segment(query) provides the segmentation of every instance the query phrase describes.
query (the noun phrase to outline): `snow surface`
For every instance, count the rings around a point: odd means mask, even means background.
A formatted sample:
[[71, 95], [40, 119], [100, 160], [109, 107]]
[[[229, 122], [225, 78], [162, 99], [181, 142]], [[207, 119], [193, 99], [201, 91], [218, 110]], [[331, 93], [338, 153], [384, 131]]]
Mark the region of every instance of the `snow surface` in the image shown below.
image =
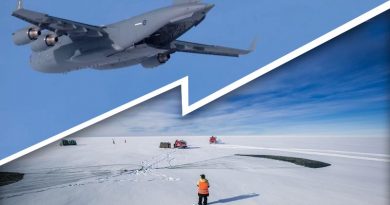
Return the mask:
[[[178, 137], [156, 137], [76, 138], [78, 146], [63, 147], [56, 143], [1, 167], [0, 171], [9, 171], [26, 173], [24, 180], [0, 188], [0, 204], [24, 205], [33, 204], [122, 204], [142, 205], [191, 204], [197, 201], [196, 183], [200, 174], [205, 173], [211, 184], [209, 204], [233, 205], [282, 204], [296, 205], [315, 204], [338, 204], [371, 205], [390, 204], [389, 185], [390, 160], [388, 138], [371, 138], [331, 137], [327, 138], [307, 137], [223, 137], [224, 144], [208, 145], [208, 137], [184, 137], [191, 147], [184, 150], [158, 148], [160, 142], [167, 141], [173, 142]], [[332, 164], [332, 166], [318, 169], [307, 168], [290, 163], [267, 159], [234, 156], [237, 154], [265, 154], [298, 157], [321, 161]]]

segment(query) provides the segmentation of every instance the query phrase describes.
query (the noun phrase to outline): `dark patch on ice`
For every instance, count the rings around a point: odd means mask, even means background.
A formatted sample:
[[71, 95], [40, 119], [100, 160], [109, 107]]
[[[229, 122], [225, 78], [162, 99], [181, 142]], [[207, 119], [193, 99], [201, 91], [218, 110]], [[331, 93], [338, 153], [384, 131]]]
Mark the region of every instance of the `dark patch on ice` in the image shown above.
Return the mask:
[[288, 162], [298, 165], [310, 168], [322, 168], [326, 167], [331, 166], [331, 164], [319, 161], [301, 158], [291, 157], [284, 156], [266, 155], [252, 155], [240, 154], [236, 154], [236, 156], [251, 157], [261, 158], [270, 159]]
[[18, 182], [19, 181], [23, 179], [24, 175], [25, 174], [20, 173], [6, 172], [0, 172], [0, 186], [3, 186]]

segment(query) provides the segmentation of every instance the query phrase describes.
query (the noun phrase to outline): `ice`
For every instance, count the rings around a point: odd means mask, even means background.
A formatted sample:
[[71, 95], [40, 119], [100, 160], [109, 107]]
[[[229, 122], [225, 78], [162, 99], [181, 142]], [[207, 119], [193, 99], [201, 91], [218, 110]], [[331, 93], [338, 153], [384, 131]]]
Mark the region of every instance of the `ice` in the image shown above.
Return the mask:
[[[24, 204], [131, 204], [135, 205], [174, 204], [193, 204], [197, 199], [196, 183], [200, 174], [205, 174], [211, 183], [209, 204], [240, 204], [244, 205], [259, 204], [358, 204], [389, 204], [389, 172], [390, 156], [388, 152], [388, 138], [373, 138], [331, 137], [327, 138], [307, 137], [251, 137], [239, 136], [221, 137], [224, 144], [209, 145], [209, 136], [195, 136], [193, 137], [180, 137], [189, 143], [190, 149], [159, 149], [159, 142], [174, 141], [177, 137], [76, 138], [78, 146], [63, 147], [56, 143], [1, 167], [0, 171], [21, 172], [26, 174], [23, 180], [0, 188], [0, 204]], [[267, 159], [239, 156], [235, 154], [255, 154], [278, 155], [311, 159], [331, 163], [330, 167], [315, 169], [308, 168], [285, 162]], [[115, 138], [115, 145], [111, 142]]]

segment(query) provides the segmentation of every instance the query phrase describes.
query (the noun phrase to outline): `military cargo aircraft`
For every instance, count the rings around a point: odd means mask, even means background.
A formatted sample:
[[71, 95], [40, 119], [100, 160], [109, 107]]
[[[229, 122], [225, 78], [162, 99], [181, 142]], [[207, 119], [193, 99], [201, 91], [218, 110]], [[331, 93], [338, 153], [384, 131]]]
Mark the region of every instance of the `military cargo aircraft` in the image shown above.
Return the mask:
[[96, 26], [60, 18], [29, 10], [23, 8], [23, 0], [17, 0], [17, 8], [11, 15], [29, 23], [30, 25], [13, 33], [13, 40], [16, 45], [31, 45], [32, 53], [30, 59], [31, 66], [38, 71], [46, 73], [64, 73], [85, 68], [91, 68], [100, 70], [121, 68], [139, 64], [146, 68], [153, 68], [165, 63], [170, 59], [171, 53], [182, 52], [235, 57], [249, 53], [254, 49], [244, 50], [212, 45], [208, 45], [177, 40], [182, 35], [205, 20], [206, 15], [215, 5], [203, 3], [199, 0], [173, 0], [173, 5], [142, 14], [113, 24], [102, 26]]

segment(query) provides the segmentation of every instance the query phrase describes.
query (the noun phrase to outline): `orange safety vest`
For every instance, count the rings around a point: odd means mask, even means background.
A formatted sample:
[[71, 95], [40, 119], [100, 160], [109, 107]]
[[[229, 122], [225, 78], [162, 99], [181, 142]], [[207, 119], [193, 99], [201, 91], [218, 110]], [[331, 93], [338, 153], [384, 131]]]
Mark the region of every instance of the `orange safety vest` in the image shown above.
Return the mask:
[[207, 179], [200, 179], [198, 182], [198, 193], [201, 194], [209, 194], [209, 184]]

